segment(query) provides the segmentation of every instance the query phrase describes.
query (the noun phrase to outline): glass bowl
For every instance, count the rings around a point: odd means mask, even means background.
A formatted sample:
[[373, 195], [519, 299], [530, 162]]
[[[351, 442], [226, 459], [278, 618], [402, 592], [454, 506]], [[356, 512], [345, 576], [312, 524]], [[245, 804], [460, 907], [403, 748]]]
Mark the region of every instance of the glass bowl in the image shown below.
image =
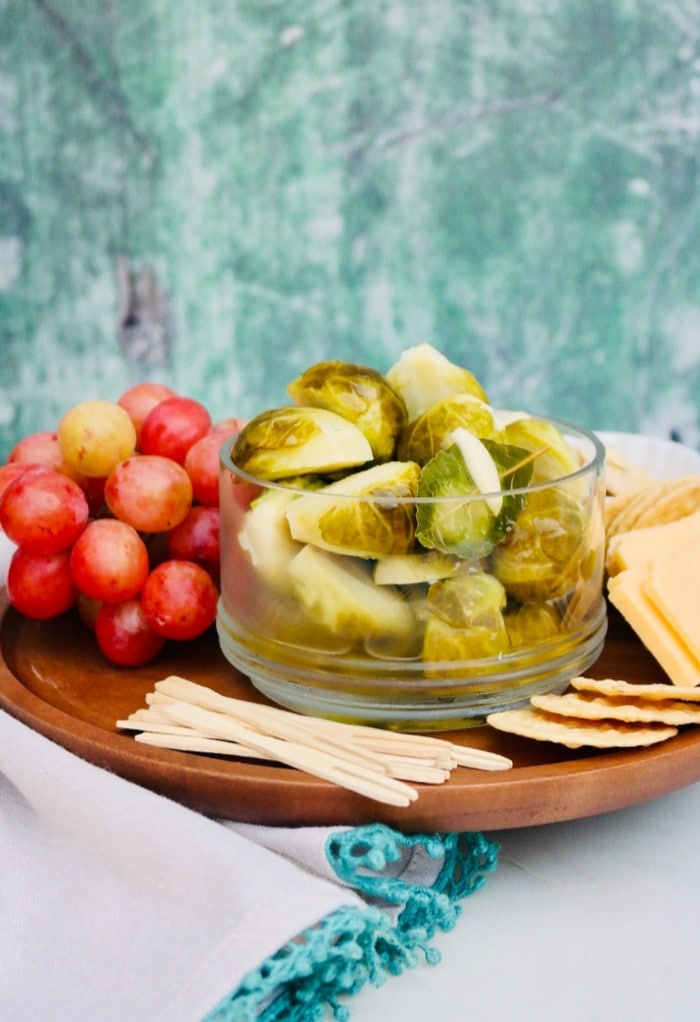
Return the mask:
[[[235, 437], [221, 452], [221, 588], [216, 628], [223, 654], [260, 692], [279, 705], [306, 714], [403, 730], [438, 730], [482, 723], [487, 714], [526, 704], [532, 695], [563, 690], [572, 677], [585, 672], [601, 653], [606, 630], [606, 606], [603, 591], [604, 549], [604, 447], [595, 435], [558, 420], [537, 417], [561, 430], [582, 466], [564, 477], [501, 493], [431, 498], [344, 495], [336, 482], [333, 494], [260, 480], [237, 468], [231, 459]], [[505, 498], [518, 500], [515, 522], [504, 537], [461, 556], [416, 548], [408, 558], [352, 556], [293, 540], [288, 524], [291, 505], [320, 522], [328, 512], [351, 522], [370, 514], [382, 529], [421, 515], [463, 513], [471, 501], [497, 508]]]

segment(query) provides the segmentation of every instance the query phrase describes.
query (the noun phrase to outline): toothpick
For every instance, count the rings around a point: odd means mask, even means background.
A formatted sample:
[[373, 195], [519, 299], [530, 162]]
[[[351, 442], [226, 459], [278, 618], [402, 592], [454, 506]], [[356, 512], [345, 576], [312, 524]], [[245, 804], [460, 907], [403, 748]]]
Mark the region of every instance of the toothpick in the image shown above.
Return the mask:
[[166, 710], [177, 722], [190, 724], [207, 736], [236, 741], [258, 751], [270, 754], [281, 763], [296, 767], [307, 772], [374, 798], [399, 806], [406, 806], [417, 797], [417, 793], [405, 783], [390, 777], [385, 773], [343, 760], [299, 743], [262, 734], [219, 713], [185, 703], [175, 703]]
[[263, 759], [295, 767], [373, 799], [392, 805], [407, 807], [419, 794], [407, 783], [442, 784], [448, 780], [452, 770], [459, 766], [485, 770], [499, 770], [513, 767], [509, 758], [483, 750], [465, 747], [436, 736], [412, 734], [306, 716], [279, 707], [255, 703], [222, 694], [175, 674], [156, 682], [155, 689], [146, 695], [146, 705], [116, 723], [119, 728], [136, 732], [135, 739], [145, 744], [182, 751]]

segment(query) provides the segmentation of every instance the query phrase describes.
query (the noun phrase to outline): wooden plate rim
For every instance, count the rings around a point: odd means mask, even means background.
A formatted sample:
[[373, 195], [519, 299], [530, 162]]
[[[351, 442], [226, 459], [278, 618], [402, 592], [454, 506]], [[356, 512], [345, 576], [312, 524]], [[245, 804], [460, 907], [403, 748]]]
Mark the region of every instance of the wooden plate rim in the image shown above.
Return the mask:
[[[547, 824], [615, 811], [671, 792], [700, 779], [700, 727], [688, 728], [669, 741], [648, 748], [594, 753], [557, 761], [515, 767], [508, 772], [455, 771], [447, 784], [436, 786], [419, 785], [419, 799], [406, 810], [387, 807], [303, 773], [278, 766], [192, 755], [138, 745], [131, 736], [110, 731], [65, 712], [33, 693], [11, 669], [5, 657], [4, 644], [0, 641], [0, 706], [27, 726], [87, 761], [197, 811], [235, 821], [282, 826], [315, 825], [353, 825], [381, 821], [408, 832], [495, 830]], [[5, 591], [0, 591], [0, 640], [4, 634], [9, 606]], [[498, 736], [499, 751], [508, 751], [509, 736]], [[468, 744], [470, 730], [449, 735]], [[86, 630], [85, 643], [94, 641]]]

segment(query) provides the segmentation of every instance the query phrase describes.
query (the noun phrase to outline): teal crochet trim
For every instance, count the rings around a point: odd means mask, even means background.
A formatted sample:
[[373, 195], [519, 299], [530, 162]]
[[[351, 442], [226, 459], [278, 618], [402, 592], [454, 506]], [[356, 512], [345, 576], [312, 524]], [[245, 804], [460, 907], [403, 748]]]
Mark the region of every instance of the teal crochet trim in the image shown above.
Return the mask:
[[[245, 978], [239, 988], [221, 1002], [202, 1022], [319, 1022], [330, 1010], [337, 1022], [345, 1022], [351, 1014], [338, 998], [356, 994], [368, 981], [376, 986], [416, 964], [419, 949], [431, 965], [440, 961], [439, 952], [428, 944], [437, 931], [452, 929], [462, 908], [457, 902], [484, 885], [485, 875], [497, 866], [498, 846], [480, 834], [405, 835], [378, 823], [333, 834], [327, 842], [326, 853], [340, 880], [358, 890], [369, 903], [366, 908], [344, 907], [335, 911], [274, 954]], [[428, 860], [433, 860], [434, 879], [429, 887], [411, 881], [412, 873], [426, 875]]]

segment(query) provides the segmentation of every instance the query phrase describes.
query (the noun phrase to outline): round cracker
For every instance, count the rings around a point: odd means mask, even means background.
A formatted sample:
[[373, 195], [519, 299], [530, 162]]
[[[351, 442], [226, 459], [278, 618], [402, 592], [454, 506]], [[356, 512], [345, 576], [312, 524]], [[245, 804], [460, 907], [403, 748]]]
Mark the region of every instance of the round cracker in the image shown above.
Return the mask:
[[659, 489], [654, 502], [641, 508], [635, 523], [636, 528], [668, 523], [687, 516], [700, 509], [700, 473], [671, 480], [667, 486]]
[[700, 509], [700, 473], [669, 479], [658, 480], [610, 500], [606, 506], [606, 531], [608, 539], [632, 529], [667, 523], [687, 516]]
[[606, 531], [609, 536], [615, 534], [619, 531], [619, 523], [620, 517], [626, 513], [628, 508], [637, 499], [642, 491], [649, 488], [644, 486], [643, 488], [616, 496], [606, 502], [605, 509], [605, 519]]
[[608, 449], [606, 455], [605, 482], [607, 495], [618, 496], [629, 493], [649, 484], [653, 479], [651, 473], [645, 468], [628, 463], [615, 452]]
[[532, 697], [530, 704], [549, 713], [593, 721], [613, 720], [628, 723], [660, 723], [679, 726], [700, 723], [700, 705], [685, 703], [678, 701], [659, 701], [648, 703], [627, 696], [619, 697], [609, 697], [586, 693], [575, 692], [562, 695], [541, 695]]
[[530, 706], [500, 712], [487, 716], [487, 723], [498, 730], [536, 740], [553, 742], [574, 749], [584, 746], [609, 749], [647, 746], [661, 742], [673, 737], [678, 733], [676, 727], [659, 724], [644, 725], [605, 721], [595, 723], [579, 719], [555, 716]]
[[609, 696], [625, 696], [638, 697], [645, 700], [676, 700], [692, 702], [700, 702], [700, 687], [680, 686], [662, 683], [632, 683], [625, 680], [611, 679], [594, 679], [582, 676], [571, 679], [571, 686], [580, 691], [587, 691]]
[[627, 532], [632, 529], [640, 527], [640, 523], [657, 505], [666, 492], [670, 483], [669, 481], [653, 482], [650, 486], [644, 486], [633, 494], [633, 498], [619, 514], [615, 523], [614, 535], [619, 536], [621, 532]]

